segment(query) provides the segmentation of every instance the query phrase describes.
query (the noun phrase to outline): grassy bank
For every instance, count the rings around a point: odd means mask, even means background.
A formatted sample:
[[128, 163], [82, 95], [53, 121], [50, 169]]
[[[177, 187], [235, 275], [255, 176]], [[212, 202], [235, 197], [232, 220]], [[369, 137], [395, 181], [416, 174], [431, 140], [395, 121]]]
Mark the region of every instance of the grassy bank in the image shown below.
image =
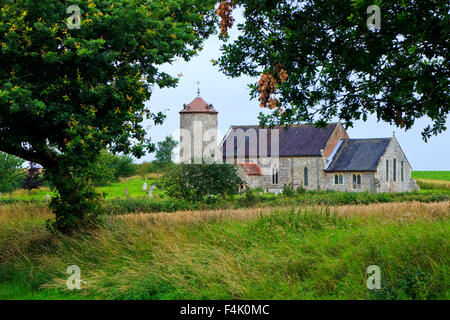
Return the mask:
[[[23, 205], [0, 206], [0, 298], [54, 299], [58, 298], [87, 299], [328, 299], [449, 299], [450, 293], [446, 284], [450, 283], [448, 238], [450, 202], [430, 203], [409, 202], [337, 207], [330, 209], [316, 207], [299, 210], [252, 209], [109, 216], [100, 230], [84, 233], [72, 238], [48, 233], [44, 226], [51, 213], [32, 206], [24, 209]], [[370, 265], [379, 265], [382, 271], [382, 290], [374, 292], [365, 287], [365, 270]], [[82, 290], [70, 292], [65, 287], [67, 277], [66, 270], [69, 265], [77, 265], [81, 268]]]

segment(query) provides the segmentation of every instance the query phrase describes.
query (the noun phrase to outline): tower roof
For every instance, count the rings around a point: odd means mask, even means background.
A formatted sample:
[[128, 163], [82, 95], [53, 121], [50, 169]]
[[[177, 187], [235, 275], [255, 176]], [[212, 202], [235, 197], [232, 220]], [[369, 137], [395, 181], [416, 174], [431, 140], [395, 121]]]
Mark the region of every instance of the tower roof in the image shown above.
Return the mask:
[[196, 97], [192, 102], [184, 106], [183, 110], [179, 112], [182, 113], [203, 113], [218, 114], [218, 113], [211, 104], [209, 104], [204, 100], [200, 97]]

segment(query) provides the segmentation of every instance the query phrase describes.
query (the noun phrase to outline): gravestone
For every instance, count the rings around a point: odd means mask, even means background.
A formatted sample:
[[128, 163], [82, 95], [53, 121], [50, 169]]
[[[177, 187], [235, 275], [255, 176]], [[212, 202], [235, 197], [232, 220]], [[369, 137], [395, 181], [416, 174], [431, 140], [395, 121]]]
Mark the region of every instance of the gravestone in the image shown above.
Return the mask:
[[126, 187], [124, 190], [124, 195], [127, 196], [128, 196], [128, 190]]
[[153, 198], [153, 194], [152, 193], [156, 188], [156, 186], [152, 185], [151, 187], [150, 185], [149, 192], [149, 198]]
[[148, 187], [148, 184], [146, 183], [144, 183], [142, 189], [143, 192], [146, 192]]
[[51, 198], [49, 194], [46, 194], [46, 200], [50, 200]]

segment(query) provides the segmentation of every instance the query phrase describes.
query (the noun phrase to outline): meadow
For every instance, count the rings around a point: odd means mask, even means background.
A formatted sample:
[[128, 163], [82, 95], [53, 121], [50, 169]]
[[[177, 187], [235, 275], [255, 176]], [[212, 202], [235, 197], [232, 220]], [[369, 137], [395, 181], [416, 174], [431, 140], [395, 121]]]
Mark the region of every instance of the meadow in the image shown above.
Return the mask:
[[[121, 215], [108, 217], [100, 229], [87, 231], [74, 237], [52, 234], [45, 229], [45, 221], [52, 215], [48, 211], [20, 205], [3, 206], [0, 210], [0, 299], [285, 299], [449, 299], [449, 246], [448, 240], [450, 202], [432, 203], [409, 202], [394, 204], [375, 204], [363, 206], [323, 207], [312, 207], [300, 209], [252, 209]], [[382, 290], [370, 291], [365, 286], [365, 270], [370, 265], [379, 265], [382, 271]], [[66, 267], [77, 264], [81, 269], [82, 287], [81, 291], [69, 291], [66, 287]]]
[[[46, 222], [53, 217], [44, 200], [24, 197], [19, 193], [0, 198], [0, 299], [450, 299], [450, 269], [449, 235], [450, 193], [446, 186], [433, 181], [431, 188], [412, 193], [390, 194], [311, 192], [290, 196], [254, 193], [250, 196], [242, 195], [193, 204], [168, 198], [161, 192], [161, 196], [150, 200], [142, 198], [142, 183], [156, 182], [158, 177], [135, 177], [107, 187], [113, 193], [104, 200], [104, 214], [100, 228], [83, 231], [73, 236], [50, 233], [46, 227]], [[369, 290], [366, 286], [366, 268], [371, 265], [379, 265], [382, 273], [382, 290]], [[73, 291], [66, 289], [67, 269], [72, 264], [81, 268], [82, 289]], [[124, 183], [129, 190], [132, 199], [126, 200], [123, 195]]]

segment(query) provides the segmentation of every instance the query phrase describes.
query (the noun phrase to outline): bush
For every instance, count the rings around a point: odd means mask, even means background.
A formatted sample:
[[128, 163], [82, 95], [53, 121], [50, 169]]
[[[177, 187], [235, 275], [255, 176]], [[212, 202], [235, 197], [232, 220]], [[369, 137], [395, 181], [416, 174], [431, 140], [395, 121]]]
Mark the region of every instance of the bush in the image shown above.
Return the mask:
[[108, 152], [103, 151], [100, 156], [96, 163], [92, 164], [89, 170], [89, 176], [91, 180], [95, 186], [104, 186], [108, 185], [113, 182], [117, 181], [121, 177], [128, 177], [136, 174], [137, 170], [137, 166], [133, 163], [133, 159], [131, 157], [122, 155], [118, 156]]
[[284, 196], [289, 197], [293, 197], [295, 194], [295, 192], [293, 188], [292, 184], [287, 184], [283, 186], [283, 190], [282, 192]]
[[24, 162], [23, 160], [17, 157], [1, 152], [0, 153], [0, 192], [6, 193], [11, 192], [15, 190], [20, 188], [21, 183], [24, 177], [23, 169], [21, 168]]
[[238, 177], [236, 169], [234, 166], [226, 164], [182, 164], [173, 168], [165, 174], [161, 180], [160, 184], [166, 191], [167, 195], [174, 198], [190, 201], [201, 201], [208, 195], [215, 195], [213, 196], [236, 194], [239, 189], [239, 185], [243, 184], [242, 180]]
[[301, 185], [296, 189], [296, 191], [298, 195], [302, 195], [306, 193], [306, 190], [303, 186], [303, 184], [299, 184]]

